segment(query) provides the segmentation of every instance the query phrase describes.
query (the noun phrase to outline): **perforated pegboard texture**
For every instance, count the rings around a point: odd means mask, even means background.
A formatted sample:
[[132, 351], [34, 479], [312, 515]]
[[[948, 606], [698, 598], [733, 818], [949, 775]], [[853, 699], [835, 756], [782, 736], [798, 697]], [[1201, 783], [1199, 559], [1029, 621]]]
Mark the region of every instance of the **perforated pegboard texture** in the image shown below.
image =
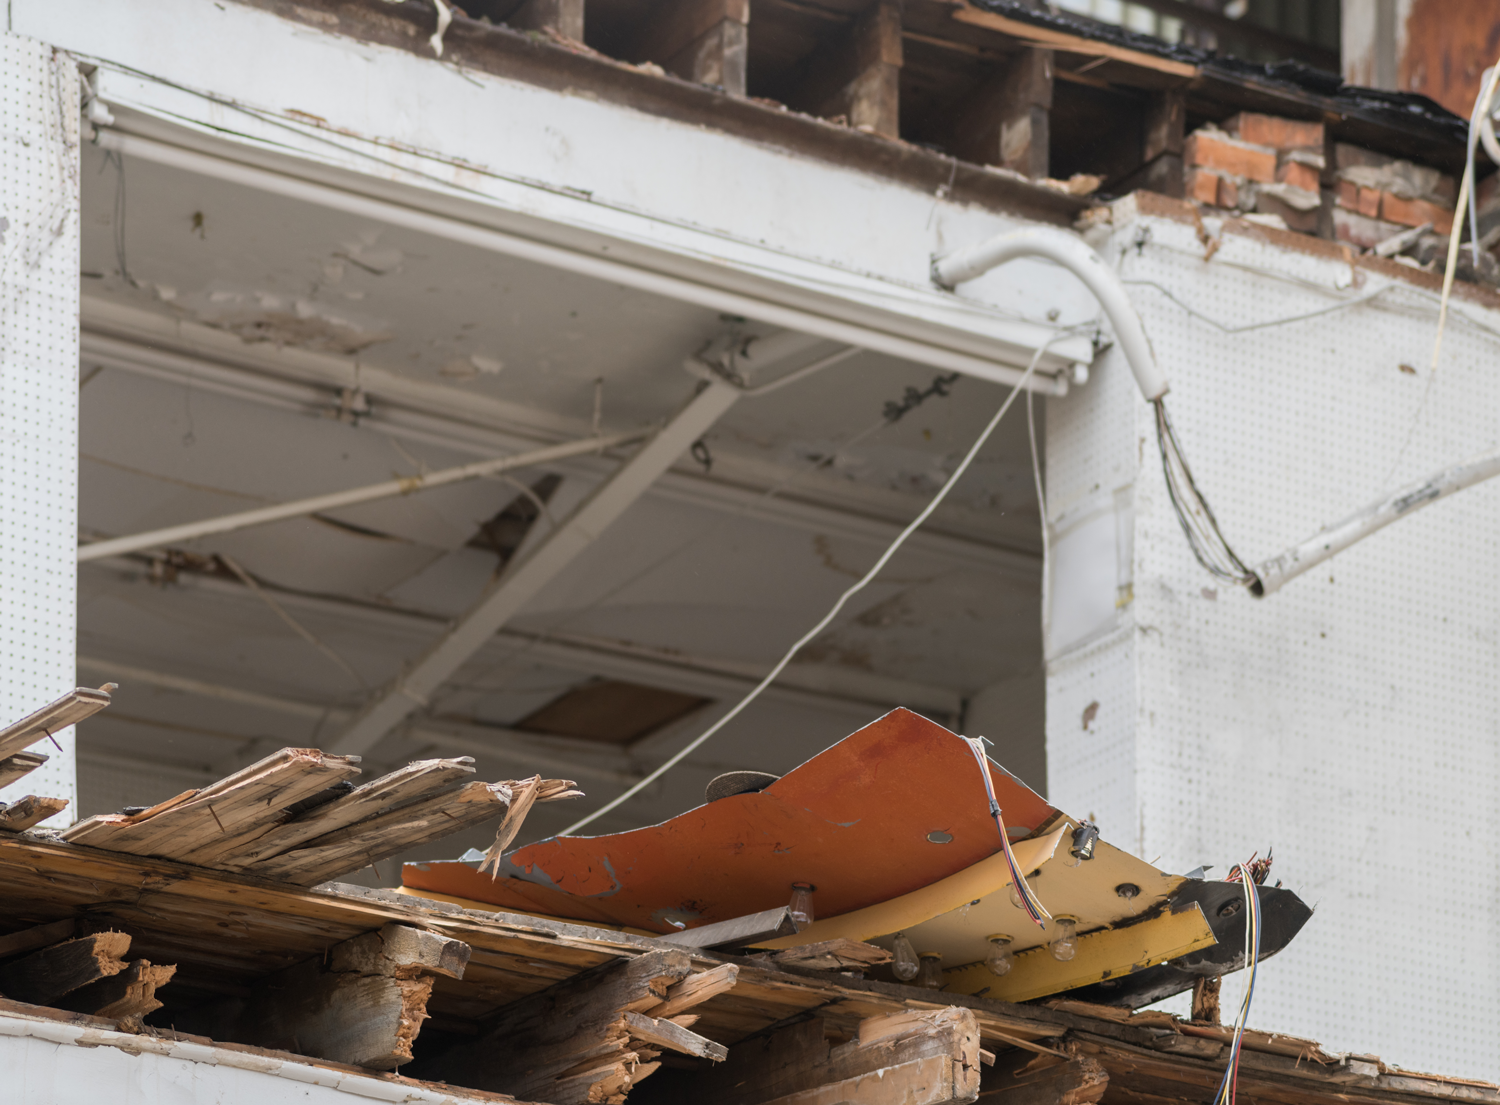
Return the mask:
[[[1049, 796], [1065, 810], [1100, 813], [1104, 835], [1177, 872], [1210, 862], [1221, 877], [1231, 862], [1274, 847], [1274, 873], [1318, 911], [1289, 949], [1264, 966], [1250, 1020], [1256, 1027], [1314, 1037], [1331, 1049], [1380, 1054], [1388, 1063], [1460, 1076], [1500, 1078], [1500, 802], [1500, 682], [1500, 480], [1469, 489], [1372, 536], [1264, 601], [1216, 582], [1195, 564], [1167, 500], [1145, 403], [1124, 411], [1108, 376], [1124, 377], [1124, 365], [1110, 359], [1089, 386], [1049, 405], [1049, 479], [1061, 500], [1113, 479], [1136, 451], [1133, 597], [1116, 636], [1052, 660], [1048, 680]], [[1254, 564], [1391, 489], [1498, 443], [1500, 313], [1460, 302], [1424, 405], [1437, 305], [1430, 293], [1332, 260], [1231, 233], [1208, 262], [1193, 227], [1145, 217], [1115, 228], [1113, 253], [1173, 387], [1168, 402], [1189, 459], [1233, 546]], [[1181, 303], [1229, 327], [1277, 320], [1381, 290], [1377, 299], [1317, 318], [1230, 335], [1187, 313]], [[1102, 704], [1088, 733], [1079, 714], [1091, 700]], [[1129, 445], [1104, 418], [1134, 427]]]
[[[79, 79], [74, 61], [33, 40], [5, 33], [0, 39], [0, 289], [0, 664], [0, 717], [5, 724], [39, 708], [73, 686], [76, 609], [77, 408], [79, 237]], [[0, 793], [5, 801], [30, 792], [73, 799], [76, 793], [72, 730], [55, 735], [60, 748], [38, 748], [52, 755], [47, 765]], [[71, 810], [53, 820], [70, 822]]]

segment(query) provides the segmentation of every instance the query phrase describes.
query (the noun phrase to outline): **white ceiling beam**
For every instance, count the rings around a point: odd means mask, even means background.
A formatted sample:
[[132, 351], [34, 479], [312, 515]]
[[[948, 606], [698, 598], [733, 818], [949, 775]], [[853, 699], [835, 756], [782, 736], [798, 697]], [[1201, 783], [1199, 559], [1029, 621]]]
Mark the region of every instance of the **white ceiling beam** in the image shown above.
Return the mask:
[[[83, 364], [106, 366], [300, 414], [325, 414], [339, 405], [334, 379], [325, 375], [295, 383], [272, 375], [285, 367], [274, 350], [265, 352], [266, 362], [248, 360], [251, 354], [243, 351], [231, 362], [220, 361], [217, 347], [212, 354], [173, 351], [171, 333], [157, 334], [133, 317], [135, 336], [129, 339], [85, 329], [82, 334]], [[788, 526], [833, 538], [889, 544], [904, 525], [880, 516], [884, 502], [860, 502], [858, 488], [844, 485], [845, 502], [866, 507], [860, 512], [825, 501], [785, 494], [767, 497], [761, 489], [669, 470], [651, 488], [650, 494], [697, 506]], [[359, 424], [394, 438], [439, 445], [446, 449], [483, 456], [551, 443], [538, 439], [538, 425], [523, 435], [512, 429], [517, 412], [505, 403], [499, 411], [477, 401], [463, 422], [447, 409], [449, 388], [412, 381], [415, 396], [439, 395], [421, 409], [395, 409], [381, 402]], [[914, 534], [907, 545], [912, 551], [943, 558], [958, 567], [1007, 573], [1029, 583], [1040, 580], [1041, 559], [1037, 553], [927, 529]], [[613, 460], [583, 456], [558, 466], [560, 470], [596, 477], [616, 467]], [[301, 360], [327, 361], [347, 371], [351, 367], [332, 357], [307, 353]], [[567, 424], [562, 430], [576, 434], [583, 428]], [[184, 332], [193, 324], [181, 323]]]
[[[766, 669], [750, 665], [574, 635], [535, 633], [508, 627], [497, 633], [494, 641], [516, 647], [513, 655], [578, 673], [581, 677], [600, 676], [644, 683], [687, 694], [718, 698], [740, 695], [757, 684]], [[870, 710], [887, 710], [898, 705], [937, 715], [956, 716], [962, 706], [963, 693], [951, 688], [913, 681], [890, 681], [882, 674], [839, 668], [830, 673], [827, 665], [793, 665], [761, 697], [790, 705], [870, 720]], [[271, 588], [280, 604], [291, 610], [429, 636], [440, 619], [417, 612]], [[241, 583], [209, 576], [186, 573], [177, 576], [173, 588], [192, 589], [241, 601], [256, 601]], [[122, 558], [97, 565], [121, 569], [144, 582], [139, 563]]]
[[[893, 313], [889, 330], [791, 305], [809, 301], [805, 291], [768, 286], [758, 296], [618, 260], [597, 251], [564, 247], [464, 220], [220, 156], [114, 130], [98, 129], [94, 141], [104, 149], [356, 216], [668, 298], [853, 345], [945, 371], [953, 371], [1008, 386], [1022, 385], [1043, 394], [1066, 395], [1067, 377], [1025, 373], [1013, 363], [1042, 346], [1050, 345], [1053, 352], [1043, 358], [1043, 370], [1058, 371], [1064, 364], [1093, 362], [1093, 342], [1052, 327], [1016, 320], [991, 320], [990, 329], [1006, 337], [989, 336], [983, 344], [1006, 357], [1007, 364], [922, 337], [908, 337], [896, 329], [914, 329], [911, 318]], [[974, 339], [972, 335], [952, 335], [956, 342]]]
[[688, 403], [526, 557], [505, 572], [470, 611], [459, 619], [441, 638], [355, 717], [329, 750], [339, 754], [364, 754], [415, 711], [501, 628], [612, 524], [740, 397], [736, 388], [709, 382]]
[[[575, 773], [629, 786], [644, 774], [613, 746], [588, 747], [581, 742], [557, 741], [546, 736], [499, 726], [441, 722], [407, 727], [403, 735], [411, 742], [472, 753], [523, 766]], [[78, 668], [109, 673], [129, 684], [142, 684], [198, 697], [224, 701], [316, 722], [326, 720], [335, 724], [348, 720], [351, 710], [327, 707], [281, 696], [266, 695], [197, 679], [83, 655], [76, 658]], [[244, 741], [265, 740], [248, 733]]]
[[640, 440], [648, 431], [635, 431], [558, 445], [345, 490], [135, 534], [92, 542], [78, 547], [77, 556], [79, 563], [156, 548], [374, 501], [406, 495], [431, 488], [497, 475], [506, 472], [595, 453]]

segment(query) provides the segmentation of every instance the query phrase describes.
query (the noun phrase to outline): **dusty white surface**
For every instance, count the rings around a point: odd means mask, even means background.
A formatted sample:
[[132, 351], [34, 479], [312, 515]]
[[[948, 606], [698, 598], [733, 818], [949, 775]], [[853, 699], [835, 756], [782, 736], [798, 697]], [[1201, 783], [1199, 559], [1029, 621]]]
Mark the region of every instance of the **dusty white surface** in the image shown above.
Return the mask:
[[[1049, 797], [1066, 811], [1097, 815], [1106, 838], [1176, 872], [1208, 862], [1222, 878], [1231, 863], [1274, 848], [1274, 873], [1318, 911], [1289, 949], [1263, 969], [1251, 1022], [1421, 1070], [1493, 1078], [1500, 1074], [1496, 895], [1500, 893], [1500, 819], [1495, 802], [1500, 701], [1495, 679], [1500, 603], [1494, 568], [1500, 537], [1500, 480], [1456, 494], [1374, 535], [1264, 601], [1212, 579], [1194, 562], [1166, 496], [1151, 419], [1123, 364], [1109, 353], [1089, 386], [1049, 405], [1049, 510], [1058, 528], [1093, 509], [1112, 512], [1118, 536], [1071, 569], [1060, 555], [1053, 608], [1091, 596], [1094, 619], [1072, 618], [1054, 638], [1048, 685]], [[1368, 302], [1313, 319], [1229, 334], [1189, 314], [1165, 294], [1229, 328], [1283, 319], [1370, 294], [1388, 283], [1370, 273], [1352, 287], [1350, 266], [1231, 235], [1207, 264], [1192, 226], [1141, 218], [1116, 229], [1111, 248], [1173, 385], [1168, 403], [1188, 457], [1228, 539], [1249, 564], [1266, 558], [1391, 489], [1494, 445], [1500, 380], [1491, 369], [1500, 335], [1496, 314], [1460, 303], [1450, 321], [1440, 366], [1423, 405], [1437, 306], [1429, 294], [1401, 283]]]

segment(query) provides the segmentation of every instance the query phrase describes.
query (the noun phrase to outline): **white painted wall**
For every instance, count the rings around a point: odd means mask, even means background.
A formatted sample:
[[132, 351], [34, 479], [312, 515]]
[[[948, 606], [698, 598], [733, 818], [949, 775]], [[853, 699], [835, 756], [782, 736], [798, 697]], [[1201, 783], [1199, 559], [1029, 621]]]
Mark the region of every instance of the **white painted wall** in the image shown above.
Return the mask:
[[[1086, 387], [1048, 404], [1048, 511], [1056, 530], [1088, 512], [1113, 516], [1116, 539], [1056, 565], [1048, 691], [1049, 798], [1065, 810], [1097, 816], [1108, 839], [1170, 870], [1229, 864], [1275, 847], [1274, 874], [1318, 910], [1299, 937], [1262, 972], [1250, 1021], [1258, 1028], [1296, 1033], [1412, 1068], [1493, 1079], [1500, 1075], [1500, 917], [1500, 809], [1493, 797], [1500, 778], [1500, 582], [1500, 480], [1464, 492], [1382, 531], [1264, 601], [1215, 581], [1194, 562], [1165, 493], [1149, 411], [1113, 350]], [[1193, 225], [1139, 217], [1116, 226], [1109, 245], [1173, 387], [1168, 402], [1189, 460], [1231, 543], [1253, 564], [1393, 488], [1497, 443], [1499, 313], [1458, 302], [1437, 375], [1426, 392], [1437, 305], [1430, 293], [1334, 262], [1232, 234], [1206, 264]], [[1228, 327], [1271, 322], [1385, 288], [1381, 298], [1330, 315], [1231, 335], [1191, 316], [1163, 292]], [[1060, 633], [1056, 611], [1068, 603], [1105, 611], [1112, 593], [1122, 605]]]
[[460, 1090], [436, 1090], [393, 1078], [352, 1073], [306, 1062], [293, 1061], [254, 1051], [175, 1041], [65, 1024], [40, 1018], [0, 1015], [0, 1069], [4, 1070], [5, 1099], [10, 1101], [54, 1105], [93, 1105], [106, 1100], [116, 1105], [348, 1105], [358, 1102], [381, 1101], [427, 1105], [463, 1105], [480, 1100]]
[[[79, 206], [77, 69], [72, 59], [37, 41], [4, 32], [0, 37], [0, 235], [0, 501], [0, 725], [39, 709], [74, 685], [76, 594]], [[36, 747], [53, 757], [44, 767], [0, 793], [0, 802], [33, 793], [72, 799], [76, 796], [72, 729], [55, 735], [59, 747]], [[67, 811], [52, 820], [66, 824], [73, 819]]]

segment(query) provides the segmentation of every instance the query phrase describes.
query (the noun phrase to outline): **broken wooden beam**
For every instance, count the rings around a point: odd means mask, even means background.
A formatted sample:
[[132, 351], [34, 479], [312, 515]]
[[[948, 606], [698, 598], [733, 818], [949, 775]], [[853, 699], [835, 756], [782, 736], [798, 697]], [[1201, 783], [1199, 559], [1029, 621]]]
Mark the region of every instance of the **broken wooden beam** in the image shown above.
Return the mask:
[[223, 1040], [288, 1051], [377, 1070], [391, 1070], [411, 1062], [411, 1048], [427, 1015], [426, 1008], [436, 972], [460, 978], [471, 951], [465, 943], [404, 925], [392, 924], [334, 946], [322, 958], [309, 960], [260, 980], [248, 997], [226, 999], [176, 1017], [179, 1027]]
[[1027, 47], [997, 73], [985, 80], [971, 97], [956, 121], [947, 146], [962, 160], [1005, 168], [1037, 180], [1049, 176], [1050, 112], [1053, 104], [1054, 58], [1052, 50]]
[[972, 1010], [950, 1007], [929, 1011], [893, 1013], [864, 1019], [855, 1039], [829, 1047], [823, 1020], [816, 1018], [731, 1046], [726, 1063], [676, 1083], [674, 1100], [683, 1102], [712, 1101], [717, 1105], [833, 1105], [847, 1101], [865, 1105], [938, 1105], [975, 1100], [980, 1087], [981, 1054], [979, 1032]]
[[669, 1018], [677, 1015], [733, 988], [737, 982], [739, 969], [736, 964], [723, 964], [709, 970], [689, 975], [668, 988], [662, 1000], [648, 1004], [642, 1003], [638, 1008], [653, 1018]]
[[585, 0], [525, 0], [518, 9], [506, 18], [505, 22], [516, 29], [549, 32], [559, 37], [580, 43], [584, 42]]
[[67, 727], [81, 722], [109, 705], [114, 684], [106, 684], [98, 690], [80, 687], [68, 692], [43, 708], [0, 730], [0, 759], [7, 758], [37, 742], [47, 738]]
[[1088, 1058], [1066, 1058], [1049, 1054], [1035, 1054], [1022, 1049], [1004, 1054], [993, 1067], [982, 1073], [978, 1100], [993, 1105], [1090, 1105], [1099, 1101], [1109, 1087], [1109, 1074], [1098, 1061]]
[[332, 783], [358, 773], [358, 757], [335, 756], [316, 749], [285, 748], [209, 786], [134, 815], [98, 815], [79, 823], [62, 834], [69, 842], [140, 855], [148, 855], [206, 865], [278, 823], [284, 809], [329, 787]]
[[735, 96], [745, 96], [747, 79], [749, 0], [672, 0], [655, 6], [655, 14], [645, 22], [626, 49], [627, 56], [643, 62], [654, 62], [670, 73], [697, 83], [718, 87]]
[[[736, 976], [720, 968], [692, 977], [688, 952], [674, 949], [648, 953], [635, 959], [602, 965], [508, 1006], [486, 1022], [481, 1035], [413, 1068], [417, 1076], [561, 1105], [575, 1105], [619, 1099], [658, 1066], [654, 1061], [664, 1048], [715, 1060], [722, 1054], [717, 1044], [666, 1018], [721, 992]], [[705, 984], [687, 985], [694, 979], [714, 975]]]
[[900, 2], [896, 0], [878, 0], [855, 19], [851, 34], [841, 35], [824, 50], [805, 61], [806, 76], [795, 94], [788, 98], [789, 106], [826, 118], [843, 118], [851, 127], [891, 138], [899, 138], [900, 76], [903, 60]]
[[244, 870], [334, 832], [356, 824], [381, 812], [456, 789], [474, 774], [472, 757], [418, 761], [366, 783], [326, 803], [313, 807], [219, 857], [214, 865], [227, 870]]
[[28, 795], [0, 810], [0, 830], [18, 832], [31, 828], [42, 821], [65, 809], [69, 804], [69, 800], [62, 798], [39, 797], [34, 795]]
[[1197, 978], [1192, 988], [1190, 1019], [1195, 1022], [1219, 1024], [1221, 1019], [1220, 998], [1222, 980], [1219, 976]]
[[131, 939], [127, 933], [110, 931], [69, 940], [44, 948], [16, 961], [0, 966], [0, 994], [15, 1000], [41, 1005], [51, 1005], [63, 996], [92, 982], [118, 974], [125, 969], [124, 955], [129, 951]]
[[139, 1022], [144, 1016], [161, 1007], [163, 1003], [155, 997], [156, 991], [170, 981], [177, 969], [175, 965], [154, 965], [145, 959], [131, 962], [121, 973], [88, 984], [66, 995], [59, 1003], [60, 1008], [115, 1020]]
[[[249, 873], [311, 886], [504, 814], [513, 795], [512, 784], [473, 782], [452, 791], [425, 798], [309, 841], [306, 845], [249, 867]], [[578, 794], [566, 780], [543, 780], [537, 801], [549, 801]]]
[[49, 756], [31, 751], [24, 751], [15, 753], [0, 760], [0, 788], [6, 787], [22, 778], [48, 761]]

